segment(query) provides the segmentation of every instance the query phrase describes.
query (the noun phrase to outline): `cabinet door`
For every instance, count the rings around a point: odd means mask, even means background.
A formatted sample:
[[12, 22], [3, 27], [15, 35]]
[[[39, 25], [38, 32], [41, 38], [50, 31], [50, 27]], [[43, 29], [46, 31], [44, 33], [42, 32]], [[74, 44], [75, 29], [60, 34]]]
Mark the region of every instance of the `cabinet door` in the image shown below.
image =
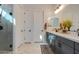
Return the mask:
[[74, 54], [74, 48], [72, 48], [66, 45], [67, 44], [62, 44], [62, 50], [63, 54]]
[[76, 43], [75, 41], [75, 54], [79, 54], [79, 43]]
[[59, 40], [59, 37], [57, 37], [58, 39], [55, 40], [55, 53], [60, 54], [62, 54], [62, 49], [61, 51], [62, 46], [62, 42]]
[[74, 42], [68, 39], [61, 37], [60, 36], [60, 40], [65, 44], [73, 48], [74, 48]]
[[75, 49], [79, 51], [79, 43], [76, 43], [75, 41]]
[[50, 44], [54, 45], [54, 41], [56, 38], [56, 36], [52, 34], [47, 32], [47, 42]]
[[46, 38], [47, 36], [46, 40], [47, 38], [47, 42], [50, 46], [54, 53], [55, 49], [55, 44], [56, 36], [51, 33], [49, 33], [47, 32], [46, 36], [47, 34]]
[[49, 43], [49, 38], [48, 40], [49, 32], [46, 32], [46, 42]]
[[63, 43], [68, 43], [64, 41], [64, 42], [61, 40], [67, 40], [60, 37], [58, 35], [57, 38], [55, 41], [55, 53], [62, 54], [73, 54], [74, 52], [74, 48], [71, 47]]

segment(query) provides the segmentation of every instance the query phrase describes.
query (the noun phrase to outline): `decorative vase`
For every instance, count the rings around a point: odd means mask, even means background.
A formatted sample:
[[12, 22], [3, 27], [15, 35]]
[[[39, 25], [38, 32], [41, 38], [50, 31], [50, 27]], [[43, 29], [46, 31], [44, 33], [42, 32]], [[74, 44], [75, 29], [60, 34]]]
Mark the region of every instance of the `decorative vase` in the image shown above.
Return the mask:
[[68, 31], [70, 31], [70, 27], [68, 27]]

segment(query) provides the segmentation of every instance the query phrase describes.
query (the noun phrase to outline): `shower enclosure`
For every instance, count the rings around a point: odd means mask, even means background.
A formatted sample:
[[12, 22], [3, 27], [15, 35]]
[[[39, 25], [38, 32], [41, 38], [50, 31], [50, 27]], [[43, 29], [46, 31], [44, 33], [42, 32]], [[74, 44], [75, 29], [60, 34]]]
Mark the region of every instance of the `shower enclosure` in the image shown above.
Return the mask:
[[12, 8], [13, 10], [13, 6], [9, 4], [9, 5], [4, 4], [0, 4], [0, 52], [5, 52], [14, 50], [13, 49], [13, 15], [12, 10], [13, 12]]

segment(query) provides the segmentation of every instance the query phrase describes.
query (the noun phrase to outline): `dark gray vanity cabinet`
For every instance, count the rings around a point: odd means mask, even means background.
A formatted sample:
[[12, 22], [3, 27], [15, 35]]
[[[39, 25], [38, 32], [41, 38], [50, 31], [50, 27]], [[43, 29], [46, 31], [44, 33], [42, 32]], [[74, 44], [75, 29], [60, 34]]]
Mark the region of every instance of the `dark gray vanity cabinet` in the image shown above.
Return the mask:
[[55, 41], [55, 51], [53, 51], [57, 54], [62, 54], [62, 43], [58, 37], [57, 38]]
[[57, 37], [51, 33], [47, 32], [46, 33], [46, 40], [48, 44], [54, 52], [55, 49], [55, 39], [56, 41]]
[[74, 54], [74, 42], [68, 39], [61, 37], [61, 40], [63, 44], [62, 43], [62, 48], [63, 54]]
[[[55, 35], [51, 33], [48, 33], [47, 31], [47, 41], [50, 46], [51, 44], [51, 48], [54, 52], [54, 53], [59, 54], [74, 54], [75, 53], [74, 50], [75, 52], [74, 48], [75, 50], [74, 46], [74, 42], [70, 40], [57, 35]], [[53, 50], [53, 49], [54, 49], [55, 50]]]
[[49, 45], [50, 44], [50, 40], [49, 37], [51, 34], [52, 33], [46, 32], [46, 41]]
[[57, 36], [57, 40], [55, 42], [55, 53], [62, 54], [73, 54], [74, 52], [74, 48], [73, 45], [74, 47], [74, 42], [67, 39], [63, 38], [59, 36]]
[[74, 48], [72, 48], [69, 46], [65, 44], [62, 44], [62, 53], [65, 54], [74, 54]]
[[75, 54], [79, 54], [79, 43], [75, 42]]

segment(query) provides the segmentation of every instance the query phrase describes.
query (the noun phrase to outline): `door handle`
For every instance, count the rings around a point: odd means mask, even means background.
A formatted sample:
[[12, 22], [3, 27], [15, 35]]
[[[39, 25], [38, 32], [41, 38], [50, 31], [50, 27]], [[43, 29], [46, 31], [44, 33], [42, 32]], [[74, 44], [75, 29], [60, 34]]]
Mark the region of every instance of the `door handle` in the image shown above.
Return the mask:
[[31, 29], [28, 31], [31, 32]]

